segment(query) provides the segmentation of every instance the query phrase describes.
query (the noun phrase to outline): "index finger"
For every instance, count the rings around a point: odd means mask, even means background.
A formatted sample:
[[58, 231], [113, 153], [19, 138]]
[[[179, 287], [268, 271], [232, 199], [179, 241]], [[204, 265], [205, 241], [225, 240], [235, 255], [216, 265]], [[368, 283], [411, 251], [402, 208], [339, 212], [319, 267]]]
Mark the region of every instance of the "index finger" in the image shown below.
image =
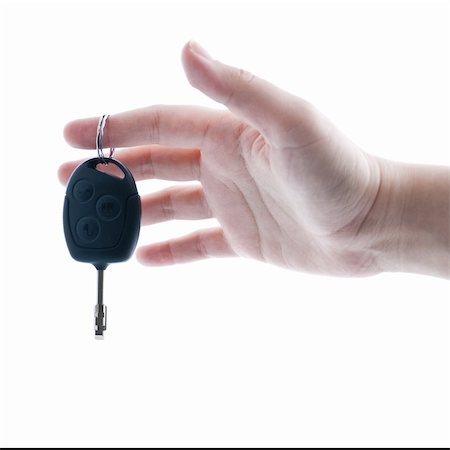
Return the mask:
[[[104, 148], [136, 146], [147, 144], [160, 144], [181, 147], [199, 147], [202, 142], [207, 131], [214, 129], [213, 124], [227, 112], [198, 106], [156, 105], [111, 115], [108, 119], [104, 130], [103, 143]], [[64, 135], [67, 142], [74, 147], [90, 149], [95, 148], [96, 132], [99, 118], [93, 117], [91, 118], [81, 119], [70, 122], [65, 126]]]

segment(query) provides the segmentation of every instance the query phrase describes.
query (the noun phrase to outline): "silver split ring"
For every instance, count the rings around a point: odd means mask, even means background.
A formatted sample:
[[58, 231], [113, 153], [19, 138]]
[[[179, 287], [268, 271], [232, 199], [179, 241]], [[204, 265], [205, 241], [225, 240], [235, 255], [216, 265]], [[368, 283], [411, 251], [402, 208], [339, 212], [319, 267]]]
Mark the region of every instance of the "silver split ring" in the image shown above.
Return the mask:
[[[96, 138], [96, 147], [97, 153], [99, 158], [103, 164], [107, 164], [103, 150], [103, 134], [107, 119], [109, 118], [109, 114], [105, 114], [100, 117], [97, 127]], [[115, 149], [112, 147], [110, 147], [110, 153], [108, 158], [112, 158]]]

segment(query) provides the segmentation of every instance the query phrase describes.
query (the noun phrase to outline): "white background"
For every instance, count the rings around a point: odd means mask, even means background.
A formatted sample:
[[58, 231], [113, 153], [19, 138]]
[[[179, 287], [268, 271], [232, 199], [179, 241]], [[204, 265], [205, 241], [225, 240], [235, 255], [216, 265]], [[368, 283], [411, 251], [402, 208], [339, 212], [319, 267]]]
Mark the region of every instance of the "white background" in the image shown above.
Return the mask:
[[[157, 103], [215, 105], [186, 82], [179, 55], [185, 42], [194, 37], [216, 58], [253, 72], [316, 104], [365, 150], [386, 158], [420, 163], [449, 164], [449, 10], [446, 2], [310, 2], [188, 1], [1, 2], [1, 10], [1, 304], [1, 415], [0, 444], [7, 446], [177, 446], [214, 445], [355, 446], [449, 446], [450, 411], [449, 282], [444, 280], [411, 274], [386, 274], [364, 279], [340, 279], [301, 274], [247, 260], [225, 259], [161, 268], [145, 268], [133, 260], [110, 267], [105, 274], [105, 298], [109, 314], [105, 341], [93, 339], [93, 310], [96, 297], [96, 272], [91, 266], [72, 261], [66, 248], [62, 227], [63, 188], [56, 179], [57, 166], [66, 159], [94, 156], [94, 152], [71, 149], [62, 138], [63, 125], [71, 119], [120, 111]], [[141, 244], [183, 234], [208, 224], [179, 221], [151, 226], [141, 232]], [[152, 180], [139, 184], [140, 193], [153, 191], [171, 183]]]

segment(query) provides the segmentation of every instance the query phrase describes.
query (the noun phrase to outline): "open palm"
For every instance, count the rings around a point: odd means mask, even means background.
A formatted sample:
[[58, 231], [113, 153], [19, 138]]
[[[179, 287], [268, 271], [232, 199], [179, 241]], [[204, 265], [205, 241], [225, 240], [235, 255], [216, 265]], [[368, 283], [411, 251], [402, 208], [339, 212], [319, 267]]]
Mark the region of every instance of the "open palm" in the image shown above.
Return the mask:
[[[380, 165], [378, 160], [362, 151], [343, 135], [319, 112], [310, 104], [250, 74], [215, 61], [195, 43], [189, 43], [183, 51], [183, 62], [190, 83], [227, 107], [229, 111], [216, 110], [191, 106], [154, 106], [110, 116], [105, 133], [105, 146], [128, 147], [115, 155], [130, 168], [136, 179], [157, 178], [177, 181], [200, 180], [200, 186], [177, 186], [142, 197], [143, 225], [171, 219], [201, 219], [216, 217], [221, 227], [203, 230], [165, 242], [144, 246], [139, 249], [138, 258], [146, 264], [168, 264], [208, 257], [237, 255], [255, 258], [298, 270], [339, 275], [368, 275], [378, 271], [369, 251], [370, 244], [362, 230], [377, 196], [380, 183]], [[97, 118], [72, 121], [65, 129], [66, 138], [74, 147], [93, 148]], [[60, 178], [66, 183], [77, 162], [69, 162], [60, 167]]]

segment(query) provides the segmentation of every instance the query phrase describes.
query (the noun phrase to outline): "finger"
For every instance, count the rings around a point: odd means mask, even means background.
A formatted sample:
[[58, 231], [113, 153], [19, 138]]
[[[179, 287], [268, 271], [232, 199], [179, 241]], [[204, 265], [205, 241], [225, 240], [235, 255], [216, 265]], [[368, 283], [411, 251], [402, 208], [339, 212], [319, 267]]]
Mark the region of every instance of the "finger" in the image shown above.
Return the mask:
[[[198, 43], [191, 41], [185, 45], [182, 54], [182, 62], [190, 84], [213, 99], [225, 105], [234, 113], [255, 127], [269, 139], [283, 135], [302, 126], [308, 135], [311, 130], [311, 124], [299, 122], [299, 115], [303, 110], [308, 111], [310, 116], [313, 108], [309, 103], [244, 70], [229, 66], [213, 59]], [[305, 135], [305, 139], [314, 139], [314, 136]]]
[[211, 218], [212, 214], [205, 198], [202, 186], [184, 186], [182, 187], [176, 186], [148, 195], [141, 198], [142, 212], [142, 224], [147, 225], [174, 219], [197, 220]]
[[[224, 112], [207, 108], [194, 106], [180, 106], [156, 105], [148, 107], [120, 113], [109, 116], [105, 126], [102, 144], [104, 148], [137, 146], [147, 144], [159, 144], [182, 147], [200, 147], [207, 130], [214, 130], [213, 123], [223, 117]], [[64, 127], [64, 136], [67, 142], [74, 147], [91, 149], [95, 148], [95, 141], [98, 121], [98, 117], [81, 119], [70, 122]]]
[[196, 260], [214, 257], [236, 256], [235, 252], [230, 247], [225, 238], [221, 228], [214, 228], [197, 231], [182, 237], [142, 247], [137, 250], [137, 257], [140, 262], [145, 265], [167, 265], [190, 262]]
[[[168, 147], [157, 145], [150, 145], [148, 146], [137, 147], [120, 150], [114, 153], [114, 157], [128, 167], [137, 181], [154, 178], [159, 179], [177, 181], [191, 181], [199, 179], [200, 149], [187, 149]], [[60, 181], [63, 185], [67, 184], [69, 178], [73, 171], [83, 160], [67, 162], [61, 165], [58, 171], [58, 176]], [[115, 165], [105, 165], [101, 169], [108, 173], [114, 174], [117, 169]]]

